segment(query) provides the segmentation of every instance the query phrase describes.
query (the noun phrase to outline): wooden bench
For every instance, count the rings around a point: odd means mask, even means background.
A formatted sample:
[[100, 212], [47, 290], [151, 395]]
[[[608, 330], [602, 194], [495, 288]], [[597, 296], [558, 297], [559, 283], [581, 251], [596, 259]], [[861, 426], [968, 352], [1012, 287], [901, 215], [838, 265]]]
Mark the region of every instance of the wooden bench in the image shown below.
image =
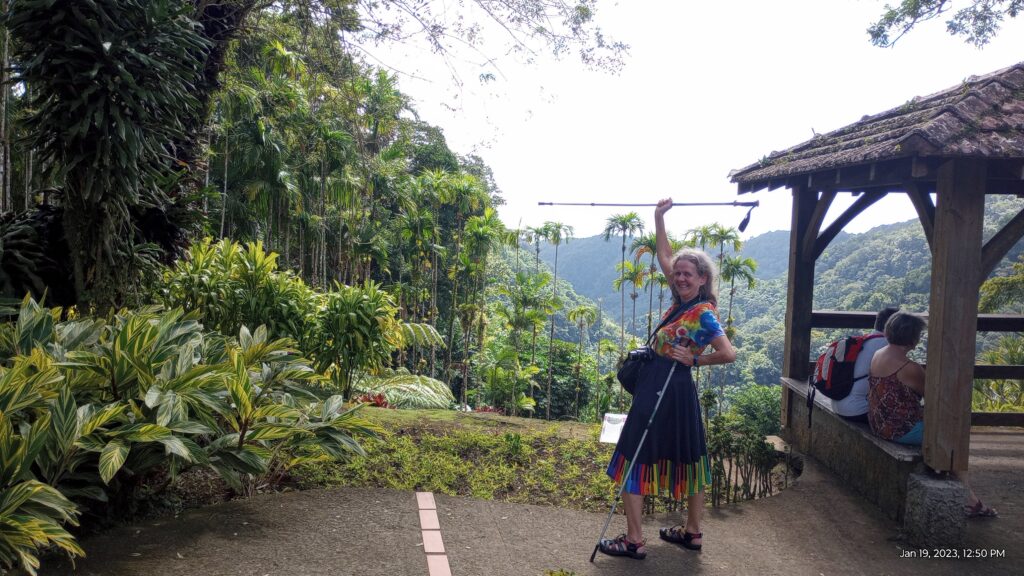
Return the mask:
[[808, 427], [806, 399], [809, 391], [807, 382], [788, 378], [782, 378], [783, 393], [788, 396], [783, 404], [788, 414], [781, 436], [797, 450], [818, 460], [848, 486], [879, 506], [893, 519], [902, 520], [908, 475], [923, 467], [920, 447], [909, 446], [883, 440], [873, 435], [866, 424], [851, 422], [837, 415], [827, 406], [815, 402], [812, 419], [812, 426]]

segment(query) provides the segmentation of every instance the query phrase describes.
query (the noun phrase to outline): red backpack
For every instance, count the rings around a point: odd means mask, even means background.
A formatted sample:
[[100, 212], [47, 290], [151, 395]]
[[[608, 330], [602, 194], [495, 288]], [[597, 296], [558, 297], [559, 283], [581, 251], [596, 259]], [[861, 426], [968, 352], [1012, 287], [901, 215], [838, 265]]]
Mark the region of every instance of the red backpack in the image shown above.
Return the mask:
[[814, 371], [809, 378], [810, 390], [807, 397], [809, 426], [810, 424], [810, 411], [813, 407], [813, 399], [816, 393], [820, 392], [827, 397], [834, 400], [841, 400], [848, 396], [856, 380], [866, 378], [867, 374], [855, 378], [854, 373], [855, 362], [866, 341], [875, 338], [884, 337], [879, 332], [864, 335], [847, 337], [831, 342], [817, 359]]
[[846, 337], [830, 343], [824, 352], [818, 357], [814, 372], [810, 379], [811, 385], [827, 397], [834, 400], [840, 400], [849, 395], [855, 381], [868, 376], [864, 375], [859, 378], [854, 378], [854, 364], [866, 341], [884, 335], [877, 333]]

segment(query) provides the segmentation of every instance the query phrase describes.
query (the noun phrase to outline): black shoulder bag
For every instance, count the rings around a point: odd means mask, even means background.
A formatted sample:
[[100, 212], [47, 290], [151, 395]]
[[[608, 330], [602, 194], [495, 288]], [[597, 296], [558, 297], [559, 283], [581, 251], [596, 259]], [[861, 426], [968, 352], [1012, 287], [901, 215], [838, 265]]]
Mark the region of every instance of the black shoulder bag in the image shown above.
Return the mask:
[[619, 382], [630, 395], [634, 395], [643, 368], [655, 357], [655, 353], [651, 346], [657, 332], [666, 325], [679, 318], [688, 307], [680, 305], [675, 312], [664, 319], [650, 335], [645, 346], [629, 351], [618, 370], [616, 375]]

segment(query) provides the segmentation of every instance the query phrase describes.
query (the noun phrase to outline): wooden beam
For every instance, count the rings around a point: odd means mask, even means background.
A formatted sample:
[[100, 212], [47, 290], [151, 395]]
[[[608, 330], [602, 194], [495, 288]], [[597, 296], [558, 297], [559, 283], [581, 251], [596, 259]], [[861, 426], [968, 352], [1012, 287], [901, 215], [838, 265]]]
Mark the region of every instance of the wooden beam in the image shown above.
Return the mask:
[[976, 338], [976, 316], [981, 259], [981, 248], [986, 176], [984, 159], [958, 158], [944, 162], [939, 169], [930, 300], [929, 339], [927, 354], [923, 451], [925, 463], [935, 471], [964, 471], [968, 468], [971, 410], [971, 398]]
[[988, 380], [988, 379], [1005, 380], [1024, 380], [1024, 365], [999, 365], [982, 364], [975, 365], [973, 373], [975, 379]]
[[824, 191], [819, 197], [803, 237], [803, 253], [808, 254], [813, 252], [814, 246], [822, 224], [828, 210], [836, 196], [836, 192], [832, 191]]
[[[974, 370], [974, 379], [985, 380], [991, 379], [1004, 380], [1010, 379], [1015, 380], [1024, 380], [1024, 365], [975, 365]], [[816, 362], [812, 359], [808, 364], [809, 373], [814, 371]]]
[[811, 254], [812, 259], [815, 260], [819, 257], [835, 237], [846, 225], [867, 208], [885, 196], [885, 193], [868, 193], [862, 195], [825, 230], [821, 232], [815, 242], [814, 250]]
[[995, 179], [1014, 180], [1024, 180], [1024, 159], [989, 159], [987, 166], [987, 177], [991, 180]]
[[932, 201], [930, 194], [924, 191], [925, 187], [915, 183], [910, 183], [907, 188], [907, 194], [913, 205], [917, 213], [930, 249], [933, 249], [933, 235], [935, 215], [935, 207]]
[[[810, 356], [811, 322], [815, 257], [805, 252], [803, 240], [810, 226], [812, 216], [818, 203], [817, 194], [803, 186], [795, 186], [792, 190], [793, 197], [787, 295], [786, 322], [782, 376], [802, 380], [808, 377], [807, 362]], [[784, 427], [789, 424], [790, 400], [791, 394], [787, 388], [783, 386], [781, 423]]]
[[[815, 328], [871, 329], [874, 325], [875, 312], [842, 311], [820, 310], [812, 312], [811, 325]], [[977, 332], [1024, 332], [1024, 315], [1016, 314], [978, 314], [976, 328]], [[928, 314], [925, 313], [917, 315], [928, 321]]]
[[985, 244], [982, 249], [982, 258], [979, 285], [987, 279], [1012, 247], [1024, 236], [1024, 209], [1016, 215]]
[[1002, 413], [980, 412], [974, 412], [971, 416], [971, 426], [999, 426], [1024, 427], [1024, 413]]
[[989, 195], [1001, 194], [999, 195], [1009, 195], [1024, 196], [1024, 181], [1014, 180], [989, 180], [988, 187], [986, 193]]

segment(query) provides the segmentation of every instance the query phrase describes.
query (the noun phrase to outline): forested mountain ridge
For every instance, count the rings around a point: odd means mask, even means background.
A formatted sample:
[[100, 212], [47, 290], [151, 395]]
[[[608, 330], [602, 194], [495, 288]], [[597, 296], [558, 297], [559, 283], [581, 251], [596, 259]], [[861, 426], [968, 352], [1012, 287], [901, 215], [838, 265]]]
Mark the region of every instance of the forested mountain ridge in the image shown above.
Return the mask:
[[[898, 305], [911, 311], [926, 312], [929, 298], [931, 257], [919, 221], [915, 220], [879, 226], [862, 233], [840, 233], [817, 261], [815, 273], [814, 309], [874, 311], [887, 305]], [[730, 371], [738, 385], [777, 383], [781, 363], [784, 329], [786, 274], [788, 269], [789, 231], [773, 231], [744, 241], [739, 255], [757, 260], [757, 284], [754, 289], [738, 288], [732, 308], [737, 332], [733, 340], [740, 352], [739, 359]], [[616, 320], [620, 312], [620, 294], [612, 288], [621, 252], [621, 239], [595, 237], [575, 238], [559, 246], [559, 276], [572, 284], [578, 294], [602, 302], [605, 313]], [[992, 196], [987, 200], [984, 238], [989, 238], [1024, 206], [1024, 201], [1014, 198]], [[1018, 244], [996, 269], [995, 275], [1005, 275], [1023, 248]], [[637, 315], [647, 314], [647, 295], [646, 291], [638, 300]], [[813, 350], [833, 334], [816, 331]], [[539, 257], [547, 262], [554, 254], [550, 247], [542, 245]], [[726, 306], [729, 291], [723, 284], [720, 309]], [[631, 314], [631, 300], [626, 292], [626, 318]], [[658, 309], [658, 295], [655, 291], [653, 308]], [[979, 347], [984, 347], [987, 338], [979, 338]]]

